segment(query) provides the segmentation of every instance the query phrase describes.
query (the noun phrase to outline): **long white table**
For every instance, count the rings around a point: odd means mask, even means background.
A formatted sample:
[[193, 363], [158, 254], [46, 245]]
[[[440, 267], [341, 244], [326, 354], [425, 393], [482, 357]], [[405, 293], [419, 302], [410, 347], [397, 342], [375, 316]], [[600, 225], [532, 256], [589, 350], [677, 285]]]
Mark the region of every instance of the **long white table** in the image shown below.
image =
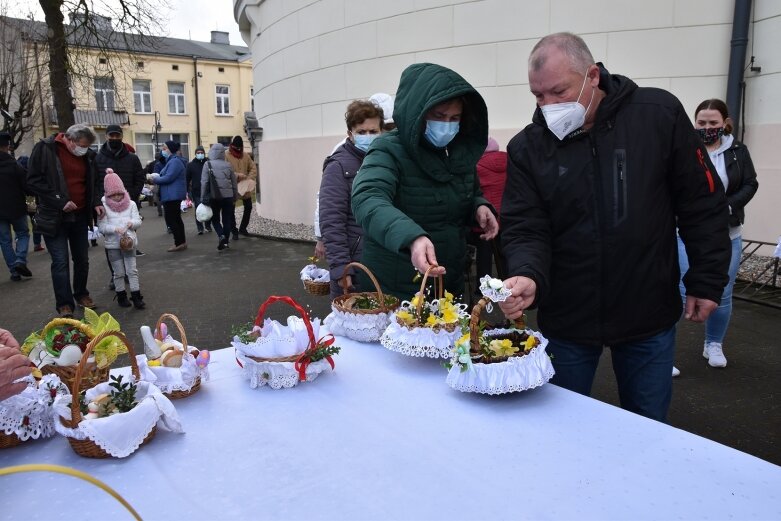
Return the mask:
[[[175, 402], [187, 434], [158, 433], [154, 440], [126, 459], [88, 460], [75, 455], [64, 437], [32, 442], [0, 451], [0, 467], [29, 463], [52, 463], [76, 467], [110, 484], [147, 520], [285, 519], [781, 519], [781, 467], [708, 440], [550, 385], [525, 393], [495, 397], [458, 393], [444, 383], [446, 372], [435, 360], [407, 358], [379, 347], [338, 338], [343, 353], [335, 357], [337, 370], [288, 390], [250, 389], [229, 349], [213, 352], [210, 379], [195, 396]], [[129, 517], [119, 503], [85, 482], [59, 474], [29, 473], [0, 477], [0, 518], [26, 521], [60, 519], [124, 519]]]

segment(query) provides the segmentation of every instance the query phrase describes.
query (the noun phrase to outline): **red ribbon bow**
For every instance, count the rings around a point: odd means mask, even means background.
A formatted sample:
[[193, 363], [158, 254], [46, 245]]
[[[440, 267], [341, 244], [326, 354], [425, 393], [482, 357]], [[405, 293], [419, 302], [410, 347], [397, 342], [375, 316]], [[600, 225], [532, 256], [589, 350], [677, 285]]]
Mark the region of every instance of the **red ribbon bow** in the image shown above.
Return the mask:
[[[332, 345], [336, 341], [332, 334], [328, 334], [328, 335], [319, 339], [312, 348], [304, 352], [296, 361], [294, 366], [299, 375], [299, 381], [306, 381], [306, 369], [312, 362], [310, 355], [314, 350]], [[335, 366], [332, 356], [328, 355], [325, 358], [329, 363], [333, 370]]]

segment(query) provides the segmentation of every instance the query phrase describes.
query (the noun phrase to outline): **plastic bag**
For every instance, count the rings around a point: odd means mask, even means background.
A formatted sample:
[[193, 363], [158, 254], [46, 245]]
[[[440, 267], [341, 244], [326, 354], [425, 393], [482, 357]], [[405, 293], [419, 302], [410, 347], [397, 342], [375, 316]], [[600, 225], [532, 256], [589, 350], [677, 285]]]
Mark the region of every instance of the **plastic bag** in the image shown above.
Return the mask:
[[196, 219], [200, 222], [204, 223], [210, 221], [213, 215], [212, 209], [208, 206], [200, 202], [196, 209]]

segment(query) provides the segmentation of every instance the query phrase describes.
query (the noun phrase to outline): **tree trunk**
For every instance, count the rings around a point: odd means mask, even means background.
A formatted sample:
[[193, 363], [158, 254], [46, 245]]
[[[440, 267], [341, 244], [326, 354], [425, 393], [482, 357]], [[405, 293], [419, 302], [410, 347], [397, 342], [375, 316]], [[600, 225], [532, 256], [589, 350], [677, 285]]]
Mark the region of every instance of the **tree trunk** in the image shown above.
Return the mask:
[[50, 59], [49, 63], [50, 81], [59, 130], [64, 131], [75, 123], [73, 98], [70, 89], [68, 51], [67, 40], [65, 35], [64, 18], [61, 9], [63, 5], [63, 0], [38, 0], [45, 15], [46, 24], [48, 28], [47, 36]]

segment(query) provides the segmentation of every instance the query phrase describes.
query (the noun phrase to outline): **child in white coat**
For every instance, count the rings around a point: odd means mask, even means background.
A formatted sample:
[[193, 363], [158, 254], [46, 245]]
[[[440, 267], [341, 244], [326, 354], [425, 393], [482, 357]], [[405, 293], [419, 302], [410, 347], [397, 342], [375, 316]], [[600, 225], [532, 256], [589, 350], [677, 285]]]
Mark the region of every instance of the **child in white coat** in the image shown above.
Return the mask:
[[125, 288], [125, 276], [127, 276], [133, 305], [136, 309], [143, 309], [145, 305], [141, 294], [136, 260], [137, 238], [135, 231], [142, 223], [136, 204], [130, 199], [121, 179], [111, 168], [107, 168], [104, 180], [104, 196], [102, 200], [105, 213], [98, 221], [99, 230], [104, 236], [104, 246], [113, 269], [116, 298], [120, 307], [131, 307]]

